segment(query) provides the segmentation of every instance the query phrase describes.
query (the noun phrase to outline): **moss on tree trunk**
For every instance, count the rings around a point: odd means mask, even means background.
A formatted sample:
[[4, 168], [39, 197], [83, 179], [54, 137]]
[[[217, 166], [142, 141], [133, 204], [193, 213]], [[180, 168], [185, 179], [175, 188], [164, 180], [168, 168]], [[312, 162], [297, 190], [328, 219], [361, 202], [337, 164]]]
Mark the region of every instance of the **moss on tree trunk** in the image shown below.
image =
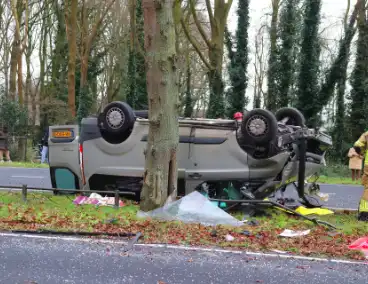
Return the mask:
[[177, 180], [177, 162], [176, 155], [178, 144], [178, 95], [179, 91], [177, 82], [176, 67], [175, 30], [173, 16], [173, 0], [143, 0], [145, 41], [147, 76], [147, 87], [149, 107], [149, 129], [147, 147], [145, 152], [146, 160], [144, 176], [144, 182], [141, 194], [141, 202], [140, 206], [142, 211], [148, 211], [161, 206], [164, 204], [169, 194], [176, 194]]

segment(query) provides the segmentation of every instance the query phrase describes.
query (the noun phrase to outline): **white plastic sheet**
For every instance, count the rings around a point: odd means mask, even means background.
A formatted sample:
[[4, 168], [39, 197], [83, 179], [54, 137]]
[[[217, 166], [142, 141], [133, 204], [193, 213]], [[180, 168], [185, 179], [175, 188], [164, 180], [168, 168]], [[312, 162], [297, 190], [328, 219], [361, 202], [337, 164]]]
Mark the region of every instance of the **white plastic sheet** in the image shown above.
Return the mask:
[[199, 223], [203, 225], [210, 226], [220, 225], [241, 226], [244, 224], [238, 220], [210, 202], [207, 198], [198, 192], [194, 191], [188, 195], [174, 202], [167, 204], [160, 208], [147, 212], [138, 211], [137, 217], [149, 217], [169, 221], [175, 221], [173, 220], [181, 221], [185, 223]]
[[295, 231], [287, 229], [285, 229], [281, 234], [280, 232], [280, 236], [287, 237], [296, 237], [308, 235], [310, 232], [310, 230], [299, 231]]

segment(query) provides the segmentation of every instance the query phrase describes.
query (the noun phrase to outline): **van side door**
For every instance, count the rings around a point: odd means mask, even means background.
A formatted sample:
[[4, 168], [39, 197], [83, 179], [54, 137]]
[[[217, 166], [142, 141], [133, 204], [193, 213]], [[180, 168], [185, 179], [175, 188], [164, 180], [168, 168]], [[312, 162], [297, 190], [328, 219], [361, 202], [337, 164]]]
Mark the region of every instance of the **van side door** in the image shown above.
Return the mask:
[[49, 160], [51, 181], [53, 188], [68, 189], [80, 189], [82, 184], [81, 181], [81, 172], [79, 154], [79, 129], [78, 125], [58, 125], [58, 126], [49, 126], [49, 138], [48, 142], [49, 148]]

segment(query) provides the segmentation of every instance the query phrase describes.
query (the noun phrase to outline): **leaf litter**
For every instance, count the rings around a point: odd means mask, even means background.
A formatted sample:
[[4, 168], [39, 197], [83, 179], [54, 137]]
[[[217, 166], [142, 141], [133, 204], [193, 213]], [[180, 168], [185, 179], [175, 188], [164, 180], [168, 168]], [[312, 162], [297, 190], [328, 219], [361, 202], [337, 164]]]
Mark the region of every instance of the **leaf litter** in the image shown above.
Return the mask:
[[[249, 251], [278, 251], [309, 256], [324, 256], [364, 260], [365, 256], [360, 251], [350, 250], [349, 245], [360, 238], [368, 236], [368, 224], [356, 221], [356, 214], [346, 212], [328, 216], [324, 216], [320, 218], [337, 225], [341, 229], [337, 232], [332, 232], [325, 227], [317, 226], [281, 211], [271, 213], [272, 217], [259, 217], [243, 224], [239, 227], [235, 227], [223, 225], [209, 226], [193, 223], [188, 224], [177, 221], [162, 221], [149, 218], [137, 218], [138, 205], [129, 201], [124, 201], [126, 205], [118, 209], [89, 205], [79, 206], [72, 204], [71, 198], [67, 196], [50, 196], [30, 194], [28, 203], [22, 203], [20, 194], [7, 193], [0, 196], [0, 230], [4, 231], [15, 230], [45, 230], [117, 233], [142, 233], [143, 237], [139, 241], [146, 243], [164, 243], [178, 245], [189, 245], [209, 247], [220, 247], [230, 249], [241, 249]], [[290, 238], [283, 238], [278, 235], [286, 229], [293, 230], [311, 230], [308, 235]], [[237, 212], [232, 216], [239, 216]]]

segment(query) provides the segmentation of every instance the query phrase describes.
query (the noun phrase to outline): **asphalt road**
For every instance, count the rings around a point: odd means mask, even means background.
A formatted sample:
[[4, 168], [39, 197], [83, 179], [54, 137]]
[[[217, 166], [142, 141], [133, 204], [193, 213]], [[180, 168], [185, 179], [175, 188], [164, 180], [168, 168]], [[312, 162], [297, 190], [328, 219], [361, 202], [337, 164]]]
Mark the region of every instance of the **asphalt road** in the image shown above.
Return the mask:
[[[20, 186], [24, 184], [35, 187], [42, 187], [51, 188], [51, 184], [49, 170], [45, 168], [12, 168], [0, 167], [0, 185], [13, 185]], [[325, 205], [338, 208], [348, 208], [357, 209], [358, 205], [363, 189], [361, 186], [339, 185], [321, 185], [321, 191], [330, 195], [329, 201]], [[297, 198], [296, 191], [291, 187], [289, 187], [286, 192], [286, 196], [290, 197]]]
[[91, 284], [98, 283], [113, 284], [118, 283], [151, 284], [212, 283], [227, 284], [275, 283], [296, 284], [302, 283], [315, 284], [338, 284], [342, 283], [367, 284], [368, 265], [313, 261], [294, 259], [285, 259], [263, 256], [252, 256], [245, 254], [238, 254], [207, 251], [187, 251], [164, 248], [135, 247], [128, 252], [124, 252], [124, 245], [111, 243], [107, 244], [55, 239], [47, 239], [0, 236], [0, 284], [31, 284], [86, 283]]
[[47, 168], [18, 168], [4, 167], [0, 167], [0, 185], [3, 186], [11, 185], [16, 186], [20, 186], [26, 184], [29, 186], [37, 187], [52, 188], [51, 183], [49, 169]]

